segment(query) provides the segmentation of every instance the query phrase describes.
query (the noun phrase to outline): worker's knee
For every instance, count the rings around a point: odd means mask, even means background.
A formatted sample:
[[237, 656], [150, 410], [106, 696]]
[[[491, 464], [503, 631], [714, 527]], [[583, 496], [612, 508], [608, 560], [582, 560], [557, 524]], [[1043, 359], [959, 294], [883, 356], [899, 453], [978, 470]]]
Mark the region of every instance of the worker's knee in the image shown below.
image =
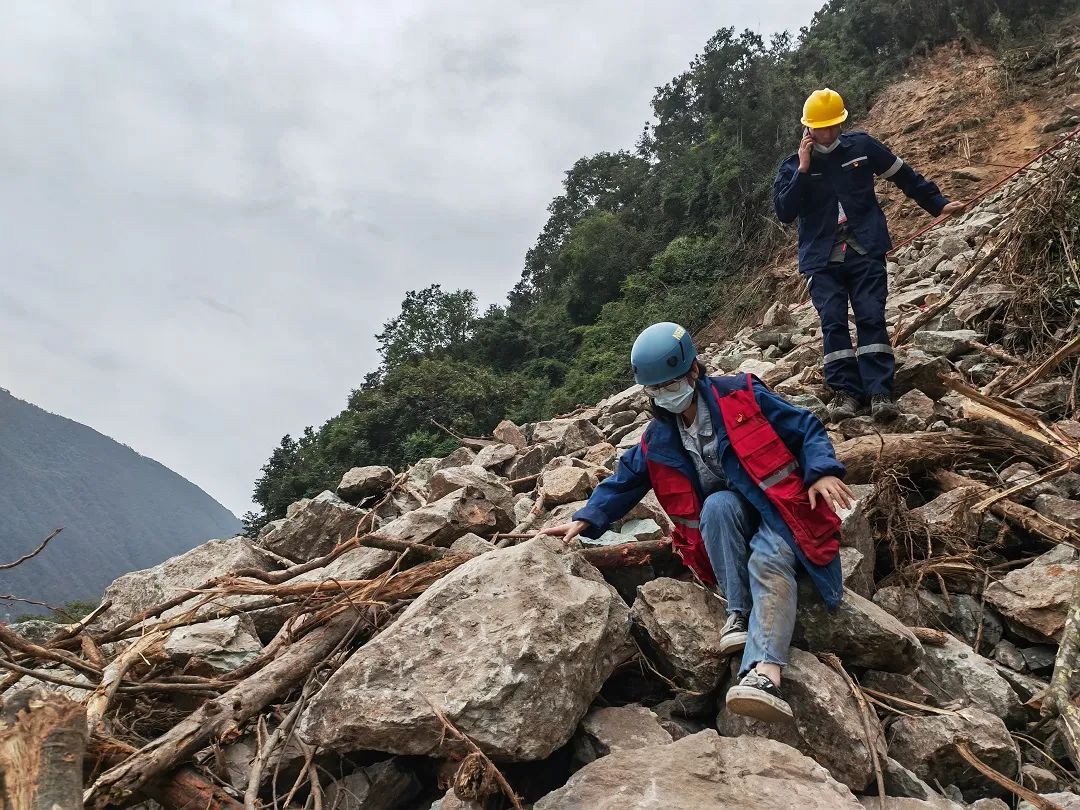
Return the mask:
[[750, 523], [749, 505], [734, 491], [723, 490], [707, 496], [703, 504], [701, 514], [702, 530], [711, 534], [715, 532], [737, 534], [745, 539]]

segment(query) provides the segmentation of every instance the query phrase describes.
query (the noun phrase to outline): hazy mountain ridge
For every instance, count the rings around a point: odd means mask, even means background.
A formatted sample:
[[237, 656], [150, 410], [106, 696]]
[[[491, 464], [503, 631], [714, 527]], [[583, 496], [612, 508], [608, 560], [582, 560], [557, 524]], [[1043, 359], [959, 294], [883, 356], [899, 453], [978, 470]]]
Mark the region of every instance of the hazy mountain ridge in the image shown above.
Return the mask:
[[[0, 388], [0, 557], [6, 562], [32, 550], [54, 529], [63, 526], [64, 531], [42, 555], [0, 574], [0, 592], [57, 604], [77, 599], [96, 599], [105, 585], [121, 573], [154, 564], [212, 538], [233, 536], [240, 528], [236, 517], [202, 489], [158, 462], [78, 422], [48, 412]], [[0, 615], [34, 612], [30, 606], [0, 601]]]

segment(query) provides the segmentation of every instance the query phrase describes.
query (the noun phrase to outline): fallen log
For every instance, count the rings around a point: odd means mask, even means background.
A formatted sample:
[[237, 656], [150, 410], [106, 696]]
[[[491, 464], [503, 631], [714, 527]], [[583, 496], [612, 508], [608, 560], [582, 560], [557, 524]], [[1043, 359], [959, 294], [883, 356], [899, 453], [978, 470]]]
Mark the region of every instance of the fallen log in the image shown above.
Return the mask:
[[[584, 558], [597, 567], [604, 568], [633, 567], [647, 565], [654, 561], [654, 555], [663, 555], [670, 552], [670, 539], [662, 538], [657, 540], [625, 543], [615, 545], [583, 548], [579, 552]], [[399, 553], [411, 552], [416, 554], [422, 559], [429, 560], [444, 559], [454, 557], [471, 558], [478, 555], [472, 553], [454, 552], [444, 548], [375, 536], [362, 538], [361, 545]]]
[[[1057, 544], [1065, 543], [1080, 548], [1080, 534], [1044, 516], [1032, 509], [1004, 498], [1000, 498], [990, 503], [988, 509], [994, 515], [1017, 527]], [[935, 479], [944, 491], [970, 486], [979, 497], [986, 500], [999, 494], [995, 489], [975, 480], [951, 471], [942, 470], [935, 473]], [[973, 504], [973, 508], [979, 504]]]
[[[242, 810], [243, 805], [218, 786], [209, 781], [192, 768], [183, 767], [158, 782], [153, 782], [145, 786], [143, 795], [157, 802], [169, 810]], [[121, 763], [137, 750], [132, 746], [112, 738], [92, 737], [87, 745], [87, 761], [99, 767], [110, 768]]]
[[87, 807], [103, 809], [111, 805], [122, 805], [150, 783], [175, 768], [211, 738], [218, 738], [249, 720], [272, 702], [283, 698], [311, 673], [312, 669], [327, 657], [350, 632], [358, 621], [352, 611], [340, 614], [283, 650], [279, 657], [261, 670], [217, 698], [203, 703], [198, 709], [167, 732], [137, 751], [120, 763], [101, 774], [84, 795]]
[[32, 688], [18, 692], [5, 700], [0, 726], [0, 806], [21, 810], [47, 810], [82, 807], [83, 760], [86, 746], [86, 723], [84, 710], [81, 705], [55, 692]]
[[1071, 602], [1058, 651], [1049, 689], [1042, 702], [1041, 713], [1044, 717], [1057, 717], [1057, 726], [1066, 749], [1075, 767], [1080, 768], [1080, 708], [1076, 705], [1070, 692], [1070, 687], [1077, 671], [1080, 658], [1080, 578], [1076, 579], [1071, 598]]
[[847, 440], [836, 447], [837, 458], [846, 466], [845, 482], [849, 484], [865, 484], [872, 480], [875, 469], [880, 468], [902, 469], [908, 472], [920, 472], [972, 453], [984, 453], [995, 448], [995, 443], [977, 435], [954, 431], [949, 433], [928, 433], [882, 434], [862, 436]]

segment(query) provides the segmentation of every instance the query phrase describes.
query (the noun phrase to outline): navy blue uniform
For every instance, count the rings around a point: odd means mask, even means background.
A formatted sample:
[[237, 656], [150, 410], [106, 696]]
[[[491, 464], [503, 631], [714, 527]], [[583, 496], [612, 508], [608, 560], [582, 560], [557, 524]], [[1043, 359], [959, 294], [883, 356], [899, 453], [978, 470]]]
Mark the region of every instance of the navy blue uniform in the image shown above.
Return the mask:
[[[859, 399], [878, 394], [891, 394], [894, 364], [884, 311], [887, 288], [885, 256], [892, 246], [884, 214], [875, 194], [875, 177], [888, 179], [933, 216], [938, 216], [948, 202], [936, 185], [912, 169], [877, 140], [862, 132], [841, 133], [837, 147], [829, 153], [812, 152], [810, 171], [801, 174], [797, 152], [782, 163], [774, 184], [774, 203], [778, 218], [786, 224], [798, 220], [800, 272], [809, 277], [810, 294], [822, 322], [826, 381], [834, 390], [846, 391]], [[851, 240], [838, 260], [834, 252], [842, 211]], [[855, 314], [859, 348], [852, 349], [848, 324], [848, 300]]]

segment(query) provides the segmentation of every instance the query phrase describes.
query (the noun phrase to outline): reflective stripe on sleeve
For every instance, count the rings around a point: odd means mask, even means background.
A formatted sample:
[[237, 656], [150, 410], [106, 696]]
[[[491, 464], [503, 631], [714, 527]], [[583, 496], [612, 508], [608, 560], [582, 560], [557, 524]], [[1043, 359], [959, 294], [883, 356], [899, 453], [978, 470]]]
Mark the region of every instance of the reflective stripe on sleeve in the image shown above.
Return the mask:
[[758, 486], [764, 491], [778, 484], [795, 471], [798, 467], [797, 462], [793, 460], [782, 468], [761, 481]]
[[688, 528], [697, 529], [700, 527], [700, 521], [696, 520], [691, 520], [679, 517], [668, 515], [673, 522]]
[[865, 346], [860, 346], [855, 353], [856, 356], [861, 356], [866, 354], [877, 353], [892, 355], [894, 354], [893, 347], [889, 344], [879, 343], [877, 344], [869, 344]]
[[903, 165], [904, 161], [898, 157], [888, 170], [880, 175], [881, 178], [888, 179], [897, 173]]
[[852, 349], [845, 349], [831, 352], [825, 355], [823, 359], [825, 365], [842, 359], [853, 358], [856, 356], [856, 352]]

